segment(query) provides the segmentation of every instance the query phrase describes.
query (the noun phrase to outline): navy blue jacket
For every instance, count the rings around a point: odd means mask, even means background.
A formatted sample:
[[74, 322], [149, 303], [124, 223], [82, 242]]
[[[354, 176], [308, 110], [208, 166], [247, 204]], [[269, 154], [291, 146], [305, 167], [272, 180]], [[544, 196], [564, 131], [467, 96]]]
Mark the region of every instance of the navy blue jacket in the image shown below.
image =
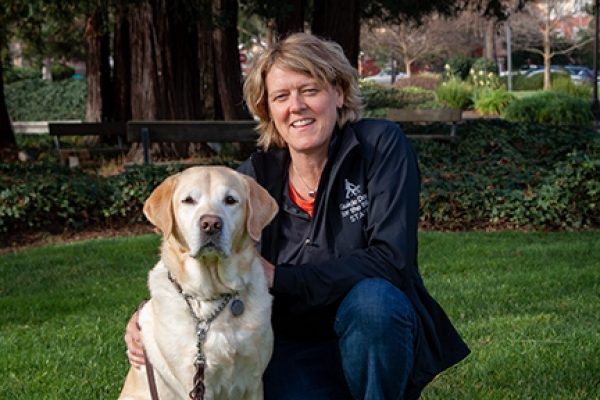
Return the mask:
[[262, 255], [277, 266], [272, 291], [274, 298], [272, 321], [276, 339], [315, 340], [334, 336], [333, 323], [337, 306], [353, 286], [364, 278], [377, 277], [386, 279], [405, 292], [412, 302], [420, 320], [413, 371], [407, 389], [406, 398], [418, 396], [422, 389], [435, 375], [466, 357], [469, 351], [442, 309], [428, 293], [425, 288], [417, 267], [417, 228], [419, 216], [420, 179], [416, 157], [406, 137], [395, 123], [381, 120], [363, 119], [334, 132], [330, 146], [328, 160], [320, 181], [312, 220], [294, 207], [287, 193], [289, 154], [285, 149], [255, 153], [240, 167], [240, 171], [254, 177], [280, 204], [280, 213], [263, 232], [260, 246]]

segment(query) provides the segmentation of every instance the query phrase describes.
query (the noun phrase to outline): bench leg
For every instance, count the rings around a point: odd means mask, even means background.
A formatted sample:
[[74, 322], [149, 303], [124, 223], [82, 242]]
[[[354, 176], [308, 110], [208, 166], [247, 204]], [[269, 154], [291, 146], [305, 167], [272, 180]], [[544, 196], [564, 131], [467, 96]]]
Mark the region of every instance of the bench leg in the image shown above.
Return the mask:
[[149, 152], [149, 144], [150, 140], [149, 136], [149, 129], [147, 128], [141, 128], [141, 134], [143, 149], [144, 164], [148, 164], [150, 163]]

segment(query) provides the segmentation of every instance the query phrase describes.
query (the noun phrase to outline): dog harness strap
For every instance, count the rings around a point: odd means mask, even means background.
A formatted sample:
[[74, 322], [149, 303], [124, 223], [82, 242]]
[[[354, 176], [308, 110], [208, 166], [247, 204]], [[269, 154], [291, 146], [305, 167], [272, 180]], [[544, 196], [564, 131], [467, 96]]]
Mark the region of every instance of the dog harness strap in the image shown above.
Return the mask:
[[146, 369], [147, 381], [148, 381], [151, 397], [152, 400], [159, 400], [153, 366], [148, 357], [147, 358], [146, 353], [144, 350], [144, 354]]

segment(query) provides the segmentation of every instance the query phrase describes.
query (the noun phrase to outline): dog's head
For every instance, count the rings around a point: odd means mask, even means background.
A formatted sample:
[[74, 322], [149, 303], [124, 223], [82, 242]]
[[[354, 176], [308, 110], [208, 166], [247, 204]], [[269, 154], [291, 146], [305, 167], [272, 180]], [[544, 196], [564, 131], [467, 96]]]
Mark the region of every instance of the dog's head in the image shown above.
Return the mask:
[[249, 238], [257, 242], [260, 238], [262, 229], [271, 221], [278, 211], [278, 206], [269, 193], [251, 178], [225, 167], [212, 167], [193, 167], [168, 178], [157, 187], [146, 201], [143, 210], [148, 220], [162, 231], [165, 240], [173, 238], [193, 257], [209, 254], [214, 254], [226, 258]]

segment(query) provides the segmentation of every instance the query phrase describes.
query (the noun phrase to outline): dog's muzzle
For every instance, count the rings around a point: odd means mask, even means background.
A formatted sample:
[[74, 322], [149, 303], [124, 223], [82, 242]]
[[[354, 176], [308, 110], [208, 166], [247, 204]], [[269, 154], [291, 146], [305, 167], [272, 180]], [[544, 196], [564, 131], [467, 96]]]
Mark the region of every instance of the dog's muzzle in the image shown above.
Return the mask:
[[223, 220], [219, 216], [213, 215], [204, 215], [199, 219], [200, 235], [200, 250], [201, 252], [209, 250], [213, 250], [219, 252], [223, 252], [221, 244], [221, 240], [223, 225]]

